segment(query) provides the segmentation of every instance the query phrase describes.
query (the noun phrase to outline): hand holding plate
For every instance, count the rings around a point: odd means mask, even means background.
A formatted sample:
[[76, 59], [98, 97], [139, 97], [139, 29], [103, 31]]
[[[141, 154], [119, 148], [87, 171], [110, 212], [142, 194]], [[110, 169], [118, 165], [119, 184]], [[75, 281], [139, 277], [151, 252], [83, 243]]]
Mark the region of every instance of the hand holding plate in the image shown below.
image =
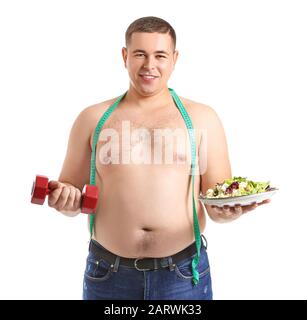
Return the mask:
[[255, 203], [248, 205], [244, 205], [236, 204], [235, 206], [231, 206], [225, 205], [222, 208], [214, 205], [209, 206], [214, 209], [215, 212], [219, 214], [220, 221], [218, 222], [228, 222], [236, 219], [240, 217], [241, 215], [253, 210], [257, 208], [257, 207], [270, 202], [272, 200], [268, 199], [267, 199], [259, 203]]

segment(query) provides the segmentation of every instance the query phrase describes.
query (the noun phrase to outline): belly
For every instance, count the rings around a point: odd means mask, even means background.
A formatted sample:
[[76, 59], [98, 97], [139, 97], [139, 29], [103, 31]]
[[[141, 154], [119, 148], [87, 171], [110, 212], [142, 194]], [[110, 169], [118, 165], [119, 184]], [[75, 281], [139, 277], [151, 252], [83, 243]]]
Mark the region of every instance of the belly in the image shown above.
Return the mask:
[[[104, 247], [115, 254], [128, 258], [147, 257], [163, 257], [174, 254], [190, 245], [194, 240], [192, 201], [190, 178], [188, 174], [167, 168], [142, 168], [138, 166], [134, 171], [133, 167], [119, 168], [110, 175], [105, 174], [101, 188], [100, 202], [96, 212], [94, 238]], [[196, 178], [195, 185], [195, 200], [197, 204], [198, 219], [201, 233], [205, 226], [205, 217], [201, 206], [197, 199], [199, 192]]]

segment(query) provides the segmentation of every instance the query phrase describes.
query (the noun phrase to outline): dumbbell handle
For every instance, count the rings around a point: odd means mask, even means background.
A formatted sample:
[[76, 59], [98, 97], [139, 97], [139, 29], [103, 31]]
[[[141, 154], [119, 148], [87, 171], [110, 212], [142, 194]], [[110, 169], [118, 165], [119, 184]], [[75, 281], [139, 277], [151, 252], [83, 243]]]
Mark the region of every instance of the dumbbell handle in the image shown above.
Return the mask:
[[[52, 191], [48, 186], [49, 182], [46, 176], [37, 175], [35, 181], [33, 182], [31, 194], [31, 203], [43, 205], [47, 194], [48, 196]], [[91, 185], [85, 185], [82, 191], [81, 204], [81, 212], [83, 213], [94, 214], [97, 205], [98, 199], [98, 190], [97, 186]]]

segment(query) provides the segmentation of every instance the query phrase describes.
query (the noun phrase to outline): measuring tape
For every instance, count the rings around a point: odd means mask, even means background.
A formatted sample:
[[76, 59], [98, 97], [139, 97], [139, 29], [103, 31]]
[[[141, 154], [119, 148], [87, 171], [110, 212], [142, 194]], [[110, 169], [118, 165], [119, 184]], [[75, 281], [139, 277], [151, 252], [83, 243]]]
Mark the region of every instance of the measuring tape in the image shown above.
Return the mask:
[[[196, 144], [194, 130], [191, 120], [186, 110], [181, 101], [173, 89], [168, 88], [170, 93], [185, 122], [186, 126], [188, 130], [191, 148], [191, 152], [192, 160], [191, 164], [192, 186], [192, 195], [193, 215], [193, 219], [194, 231], [197, 253], [192, 262], [193, 283], [196, 284], [199, 282], [199, 274], [196, 268], [199, 262], [200, 251], [201, 243], [201, 239], [198, 221], [194, 196], [194, 180], [196, 165], [195, 163], [196, 159]], [[127, 93], [126, 92], [117, 99], [107, 110], [103, 115], [97, 124], [93, 138], [93, 147], [91, 157], [90, 180], [90, 185], [96, 185], [96, 150], [98, 138], [101, 130], [103, 126], [112, 113]], [[94, 222], [94, 214], [89, 215], [90, 234], [92, 237]]]

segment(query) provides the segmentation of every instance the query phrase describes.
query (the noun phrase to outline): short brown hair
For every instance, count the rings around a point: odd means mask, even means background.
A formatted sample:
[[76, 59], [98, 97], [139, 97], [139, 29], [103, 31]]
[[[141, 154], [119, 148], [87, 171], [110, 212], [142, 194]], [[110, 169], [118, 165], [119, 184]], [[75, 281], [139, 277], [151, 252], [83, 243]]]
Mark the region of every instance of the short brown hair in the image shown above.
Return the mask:
[[175, 51], [176, 45], [176, 35], [175, 31], [171, 25], [166, 21], [160, 18], [152, 16], [146, 16], [148, 17], [143, 17], [138, 19], [131, 23], [126, 31], [125, 36], [126, 46], [127, 48], [130, 43], [132, 34], [136, 32], [155, 33], [153, 32], [161, 33], [166, 34], [164, 33], [169, 33], [173, 41], [174, 49]]

